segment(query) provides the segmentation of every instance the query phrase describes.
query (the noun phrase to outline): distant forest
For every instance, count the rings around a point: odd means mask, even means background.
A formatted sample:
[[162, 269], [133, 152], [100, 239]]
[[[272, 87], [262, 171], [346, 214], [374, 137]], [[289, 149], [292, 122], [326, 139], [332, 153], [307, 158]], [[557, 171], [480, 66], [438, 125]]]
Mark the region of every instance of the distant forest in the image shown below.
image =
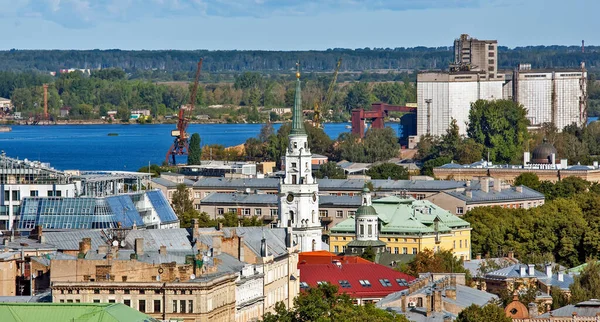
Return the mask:
[[[0, 70], [9, 71], [57, 71], [64, 68], [121, 68], [131, 75], [138, 73], [157, 73], [157, 75], [148, 74], [133, 78], [163, 78], [167, 80], [188, 80], [193, 74], [196, 63], [200, 57], [204, 58], [203, 71], [208, 74], [237, 73], [248, 71], [255, 71], [275, 74], [286, 73], [293, 70], [296, 62], [301, 61], [304, 72], [332, 72], [339, 57], [343, 57], [342, 72], [358, 72], [405, 71], [439, 69], [446, 69], [453, 57], [453, 47], [414, 47], [416, 48], [332, 49], [321, 51], [217, 51], [200, 50], [192, 51], [170, 50], [148, 51], [102, 50], [18, 50], [0, 51]], [[531, 63], [533, 68], [578, 68], [583, 60], [590, 70], [600, 69], [600, 46], [588, 46], [583, 54], [579, 46], [532, 46], [512, 48], [499, 47], [499, 68], [504, 69], [514, 68], [518, 63]], [[161, 77], [161, 72], [167, 75]]]

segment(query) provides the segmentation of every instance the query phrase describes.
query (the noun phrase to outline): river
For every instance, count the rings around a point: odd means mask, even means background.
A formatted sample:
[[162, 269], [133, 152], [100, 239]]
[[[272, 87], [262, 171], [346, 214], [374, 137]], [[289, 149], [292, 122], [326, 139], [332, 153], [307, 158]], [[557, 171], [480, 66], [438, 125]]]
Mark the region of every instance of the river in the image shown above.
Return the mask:
[[[172, 124], [126, 125], [109, 125], [12, 126], [12, 131], [0, 133], [0, 147], [8, 156], [22, 159], [37, 160], [50, 163], [52, 167], [62, 170], [72, 169], [89, 170], [117, 170], [134, 171], [149, 163], [160, 164], [165, 160], [165, 155], [173, 140], [170, 136], [170, 131], [176, 127]], [[219, 144], [226, 146], [232, 146], [244, 143], [248, 138], [257, 136], [263, 124], [190, 124], [188, 133], [200, 133], [202, 145]], [[326, 133], [332, 138], [337, 138], [339, 134], [350, 130], [345, 127], [350, 123], [327, 123], [324, 128]], [[389, 126], [398, 131], [399, 124], [388, 123]], [[108, 133], [117, 133], [119, 136], [108, 136]], [[279, 128], [280, 124], [274, 124], [275, 129]]]

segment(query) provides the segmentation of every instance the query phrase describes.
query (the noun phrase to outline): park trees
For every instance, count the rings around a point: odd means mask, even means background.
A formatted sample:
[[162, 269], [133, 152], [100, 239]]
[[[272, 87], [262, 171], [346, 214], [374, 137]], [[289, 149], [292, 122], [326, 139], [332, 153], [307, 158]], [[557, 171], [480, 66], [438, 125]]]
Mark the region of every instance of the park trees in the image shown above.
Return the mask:
[[337, 163], [331, 161], [320, 165], [319, 169], [314, 172], [314, 176], [319, 179], [322, 179], [326, 177], [330, 179], [345, 179], [346, 175], [344, 171]]
[[594, 298], [600, 298], [600, 264], [596, 261], [589, 261], [583, 270], [579, 275], [575, 276], [573, 284], [571, 284], [569, 288], [571, 292], [571, 303], [575, 303], [588, 300]]
[[407, 168], [393, 163], [382, 163], [377, 165], [373, 166], [365, 173], [373, 179], [384, 179], [401, 180], [405, 180], [409, 178], [409, 176]]
[[201, 149], [200, 145], [201, 139], [198, 133], [194, 133], [191, 137], [189, 143], [189, 147], [187, 164], [190, 165], [197, 165], [201, 163]]
[[456, 273], [466, 273], [469, 279], [469, 272], [464, 268], [462, 260], [454, 256], [451, 250], [442, 250], [435, 252], [430, 249], [425, 249], [420, 252], [409, 262], [401, 268], [402, 271], [413, 276], [418, 276], [419, 273], [428, 272], [441, 273], [439, 272]]
[[468, 136], [477, 142], [485, 146], [490, 156], [490, 160], [497, 163], [510, 163], [517, 160], [520, 156], [525, 142], [528, 136], [527, 127], [529, 122], [526, 116], [527, 112], [523, 106], [510, 100], [478, 100], [472, 103], [469, 115], [469, 122], [467, 130]]
[[503, 309], [497, 305], [493, 303], [489, 303], [482, 307], [475, 304], [473, 304], [461, 311], [457, 317], [456, 322], [488, 322], [492, 321], [497, 322], [511, 322], [512, 318], [508, 317], [505, 313]]

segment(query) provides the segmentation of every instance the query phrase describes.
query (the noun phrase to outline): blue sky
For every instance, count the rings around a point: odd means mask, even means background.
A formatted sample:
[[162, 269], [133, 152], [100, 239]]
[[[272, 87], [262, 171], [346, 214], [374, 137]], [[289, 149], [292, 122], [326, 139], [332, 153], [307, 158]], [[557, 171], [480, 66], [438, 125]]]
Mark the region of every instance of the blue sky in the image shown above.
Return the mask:
[[0, 50], [15, 49], [237, 49], [298, 50], [337, 48], [440, 46], [451, 46], [453, 39], [465, 32], [479, 39], [497, 39], [500, 45], [511, 47], [529, 45], [580, 45], [582, 38], [590, 45], [600, 45], [599, 20], [600, 1], [593, 0], [334, 0], [0, 0]]

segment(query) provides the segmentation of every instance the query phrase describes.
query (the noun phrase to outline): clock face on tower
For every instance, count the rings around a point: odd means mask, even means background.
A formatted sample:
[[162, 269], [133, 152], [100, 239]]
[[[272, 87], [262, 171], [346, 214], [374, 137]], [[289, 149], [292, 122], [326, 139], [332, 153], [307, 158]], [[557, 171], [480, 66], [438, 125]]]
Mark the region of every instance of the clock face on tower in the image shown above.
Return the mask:
[[292, 195], [291, 193], [287, 195], [287, 200], [288, 202], [292, 202], [294, 199], [293, 193]]

